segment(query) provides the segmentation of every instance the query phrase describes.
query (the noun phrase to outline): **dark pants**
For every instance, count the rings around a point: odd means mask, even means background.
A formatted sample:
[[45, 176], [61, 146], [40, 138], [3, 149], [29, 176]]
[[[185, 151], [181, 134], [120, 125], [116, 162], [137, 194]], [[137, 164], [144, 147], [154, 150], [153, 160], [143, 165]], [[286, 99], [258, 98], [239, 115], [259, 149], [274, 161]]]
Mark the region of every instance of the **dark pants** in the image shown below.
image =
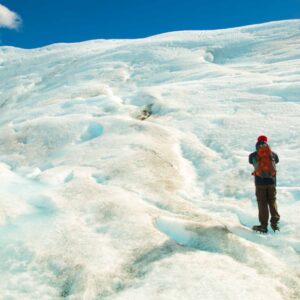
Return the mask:
[[278, 212], [276, 201], [276, 186], [274, 185], [256, 185], [256, 195], [258, 204], [259, 216], [259, 220], [261, 224], [262, 225], [266, 226], [268, 225], [269, 217], [269, 212], [270, 210], [271, 218], [271, 224], [277, 224], [280, 218], [280, 216]]

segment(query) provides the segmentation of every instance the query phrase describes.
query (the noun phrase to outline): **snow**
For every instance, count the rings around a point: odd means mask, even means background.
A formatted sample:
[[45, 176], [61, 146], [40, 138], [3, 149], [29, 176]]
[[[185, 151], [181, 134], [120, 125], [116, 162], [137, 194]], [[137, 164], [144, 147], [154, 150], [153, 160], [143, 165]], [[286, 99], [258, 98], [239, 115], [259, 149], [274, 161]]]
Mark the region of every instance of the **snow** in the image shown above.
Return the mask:
[[[216, 31], [192, 31], [174, 32], [137, 40], [99, 40], [73, 44], [60, 44], [29, 50], [0, 46], [0, 271], [0, 299], [113, 299], [300, 299], [300, 293], [300, 220], [300, 189], [298, 181], [300, 108], [299, 103], [300, 75], [300, 20], [291, 20]], [[279, 156], [277, 198], [281, 216], [280, 233], [263, 235], [253, 233], [250, 228], [257, 223], [257, 208], [251, 167], [248, 163], [248, 154], [253, 151], [256, 139], [259, 134], [267, 134], [272, 148]]]

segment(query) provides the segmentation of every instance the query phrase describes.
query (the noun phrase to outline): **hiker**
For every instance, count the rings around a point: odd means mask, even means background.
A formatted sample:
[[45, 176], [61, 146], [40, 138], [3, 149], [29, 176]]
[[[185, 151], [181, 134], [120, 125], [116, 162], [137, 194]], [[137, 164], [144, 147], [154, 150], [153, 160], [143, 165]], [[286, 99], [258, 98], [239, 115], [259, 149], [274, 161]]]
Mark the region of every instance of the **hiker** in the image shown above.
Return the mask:
[[256, 145], [256, 151], [249, 155], [249, 163], [253, 165], [255, 170], [252, 174], [255, 178], [256, 196], [258, 205], [259, 215], [259, 219], [260, 225], [255, 225], [252, 229], [259, 232], [268, 233], [269, 210], [271, 215], [271, 227], [274, 232], [279, 229], [278, 224], [280, 217], [277, 207], [276, 200], [276, 165], [279, 161], [278, 155], [271, 151], [270, 147], [267, 143], [267, 137], [263, 135], [258, 137]]

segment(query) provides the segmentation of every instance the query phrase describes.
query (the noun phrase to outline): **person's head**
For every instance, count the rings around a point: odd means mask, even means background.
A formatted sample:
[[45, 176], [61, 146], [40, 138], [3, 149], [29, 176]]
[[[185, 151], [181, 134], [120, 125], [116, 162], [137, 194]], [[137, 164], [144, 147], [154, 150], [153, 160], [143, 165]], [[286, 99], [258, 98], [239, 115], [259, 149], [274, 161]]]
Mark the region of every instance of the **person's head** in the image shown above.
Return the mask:
[[265, 135], [261, 135], [257, 138], [257, 142], [263, 142], [267, 143], [268, 139]]
[[256, 147], [257, 151], [262, 145], [267, 144], [268, 138], [264, 135], [260, 135], [257, 139]]

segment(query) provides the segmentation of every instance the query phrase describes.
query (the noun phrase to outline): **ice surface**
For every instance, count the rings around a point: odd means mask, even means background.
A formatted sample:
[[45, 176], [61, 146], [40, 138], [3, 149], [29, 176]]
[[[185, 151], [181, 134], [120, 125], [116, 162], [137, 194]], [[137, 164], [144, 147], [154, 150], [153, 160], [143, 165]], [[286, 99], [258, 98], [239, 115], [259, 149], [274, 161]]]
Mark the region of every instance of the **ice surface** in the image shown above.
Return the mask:
[[[250, 299], [300, 299], [300, 233], [299, 138], [300, 112], [299, 100], [300, 80], [300, 20], [292, 20], [217, 31], [188, 31], [168, 33], [140, 40], [108, 40], [90, 41], [77, 44], [59, 44], [32, 50], [0, 47], [0, 280], [0, 299], [154, 299]], [[272, 148], [280, 157], [278, 168], [278, 206], [282, 216], [280, 233], [264, 235], [255, 234], [249, 229], [257, 222], [257, 211], [251, 167], [248, 163], [248, 154], [253, 151], [256, 139], [259, 134], [267, 134]]]

